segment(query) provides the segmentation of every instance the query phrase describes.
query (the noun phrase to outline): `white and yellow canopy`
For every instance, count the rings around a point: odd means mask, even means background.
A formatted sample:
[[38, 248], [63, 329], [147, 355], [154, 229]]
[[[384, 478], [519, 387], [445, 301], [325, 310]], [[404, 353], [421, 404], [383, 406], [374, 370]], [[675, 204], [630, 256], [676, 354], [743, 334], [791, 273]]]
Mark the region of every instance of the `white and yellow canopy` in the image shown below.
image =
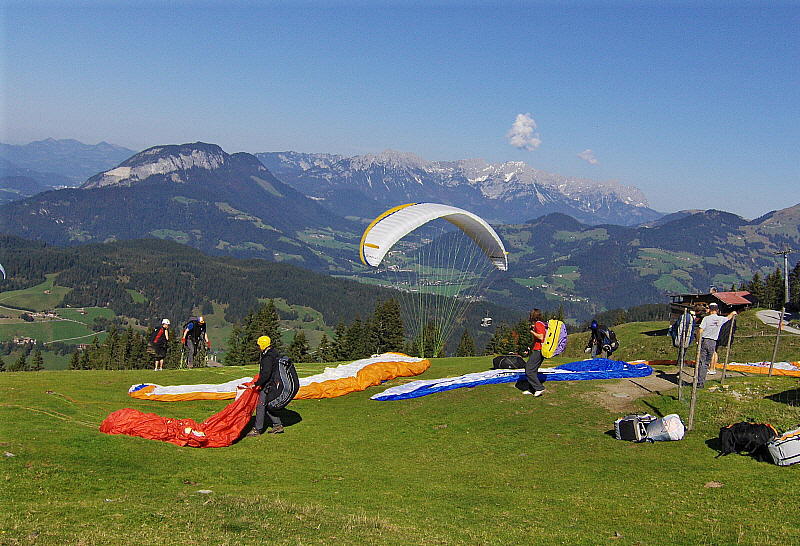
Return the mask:
[[497, 270], [507, 271], [508, 263], [507, 254], [501, 240], [493, 228], [485, 221], [476, 215], [465, 210], [447, 205], [431, 203], [411, 203], [389, 209], [371, 222], [362, 235], [359, 252], [363, 264], [377, 267], [394, 244], [410, 232], [433, 220], [441, 218], [455, 225], [473, 240], [488, 258]]

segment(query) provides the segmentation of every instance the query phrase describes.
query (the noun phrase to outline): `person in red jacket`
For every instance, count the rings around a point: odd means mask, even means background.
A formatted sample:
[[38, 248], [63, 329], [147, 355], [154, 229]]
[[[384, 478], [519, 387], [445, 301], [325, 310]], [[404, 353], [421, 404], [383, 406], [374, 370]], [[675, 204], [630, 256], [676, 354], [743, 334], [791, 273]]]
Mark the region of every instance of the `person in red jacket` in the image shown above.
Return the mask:
[[160, 327], [154, 329], [149, 340], [150, 345], [155, 355], [155, 359], [154, 370], [157, 371], [163, 370], [163, 364], [167, 353], [169, 334], [170, 321], [166, 318], [162, 320]]
[[528, 317], [531, 324], [530, 329], [534, 341], [530, 351], [530, 355], [525, 367], [526, 376], [529, 384], [529, 389], [524, 390], [523, 394], [539, 396], [545, 391], [545, 389], [538, 377], [538, 370], [544, 359], [541, 352], [542, 345], [546, 332], [546, 328], [540, 309], [533, 309]]

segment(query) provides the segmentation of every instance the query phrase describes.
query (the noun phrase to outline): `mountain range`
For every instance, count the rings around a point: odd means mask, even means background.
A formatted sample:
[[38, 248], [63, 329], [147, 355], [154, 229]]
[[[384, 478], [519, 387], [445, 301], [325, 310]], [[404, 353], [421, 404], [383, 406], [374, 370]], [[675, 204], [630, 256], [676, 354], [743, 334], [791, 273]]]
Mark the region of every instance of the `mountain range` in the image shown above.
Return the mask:
[[104, 142], [94, 145], [87, 145], [75, 140], [67, 139], [57, 140], [52, 138], [23, 145], [15, 145], [0, 143], [0, 204], [31, 196], [50, 189], [77, 186], [96, 173], [112, 167], [131, 156], [134, 151]]
[[448, 162], [427, 161], [413, 154], [387, 150], [382, 153], [350, 157], [327, 154], [311, 154], [292, 152], [271, 152], [254, 154], [277, 177], [339, 214], [345, 216], [373, 217], [399, 203], [416, 202], [440, 202], [467, 209], [495, 223], [517, 223], [555, 212], [567, 214], [583, 222], [592, 224], [609, 223], [624, 225], [637, 225], [655, 220], [664, 215], [648, 207], [647, 197], [637, 188], [613, 182], [602, 182], [567, 177], [537, 170], [522, 162], [488, 163], [479, 159]]
[[336, 269], [336, 259], [324, 250], [325, 246], [341, 244], [341, 237], [351, 242], [361, 230], [359, 225], [335, 215], [274, 177], [254, 156], [245, 153], [227, 154], [217, 145], [197, 143], [153, 147], [132, 156], [115, 167], [89, 178], [80, 188], [51, 191], [5, 205], [0, 216], [0, 231], [57, 244], [69, 244], [152, 237], [172, 240], [190, 245], [212, 254], [228, 254], [241, 257], [260, 257], [275, 261], [290, 261], [314, 270]]
[[[277, 177], [256, 156], [245, 153], [228, 154], [215, 144], [195, 143], [152, 147], [88, 178], [81, 187], [49, 191], [0, 206], [0, 232], [62, 245], [152, 237], [188, 244], [207, 253], [285, 262], [328, 274], [360, 278], [367, 271], [357, 260], [358, 241], [370, 215], [357, 199], [365, 195], [358, 183], [353, 186], [348, 217], [336, 214], [325, 196], [335, 182], [314, 194], [312, 185], [294, 181], [296, 188], [282, 180], [291, 178], [285, 171]], [[582, 222], [567, 214], [551, 213], [537, 218], [519, 215], [522, 220], [495, 226], [509, 252], [509, 273], [491, 284], [491, 297], [495, 303], [518, 310], [537, 306], [550, 309], [562, 304], [570, 315], [583, 317], [604, 309], [665, 301], [665, 292], [706, 291], [712, 285], [725, 288], [751, 278], [756, 271], [769, 272], [776, 266], [774, 252], [786, 244], [796, 247], [800, 244], [800, 204], [750, 220], [722, 211], [684, 211], [654, 218], [640, 227]], [[396, 161], [398, 170], [407, 173], [410, 159], [390, 153], [378, 161], [357, 163], [359, 176], [373, 168], [385, 173], [387, 162]], [[316, 168], [305, 162], [305, 171], [345, 165], [338, 156], [314, 156]], [[382, 186], [398, 200], [412, 190], [404, 183], [393, 186], [384, 179]], [[634, 189], [627, 193], [617, 187], [615, 196], [628, 195], [630, 207], [645, 211]], [[421, 196], [434, 198], [439, 184], [418, 183], [432, 193]], [[503, 178], [495, 167], [483, 166], [484, 171]], [[534, 183], [541, 197], [551, 187]], [[490, 187], [473, 182], [476, 195]], [[384, 210], [377, 198], [370, 201], [375, 210]], [[421, 161], [420, 170], [432, 170], [431, 164]]]

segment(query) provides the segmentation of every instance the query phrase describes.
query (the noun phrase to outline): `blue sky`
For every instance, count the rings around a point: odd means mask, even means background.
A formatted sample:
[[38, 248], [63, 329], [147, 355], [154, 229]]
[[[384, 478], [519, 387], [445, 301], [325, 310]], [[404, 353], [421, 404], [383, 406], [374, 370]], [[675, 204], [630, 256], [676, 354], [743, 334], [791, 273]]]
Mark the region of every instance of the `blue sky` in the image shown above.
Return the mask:
[[[297, 151], [354, 155], [391, 149], [412, 152], [430, 160], [483, 159], [490, 161], [524, 161], [536, 168], [565, 175], [617, 181], [641, 188], [656, 210], [721, 208], [750, 218], [800, 201], [800, 2], [180, 2], [2, 1], [2, 25], [0, 142], [20, 144], [49, 137], [72, 138], [92, 144], [103, 140], [138, 150], [154, 145], [199, 141], [218, 143], [228, 152]], [[511, 139], [512, 125], [518, 118], [529, 131]]]

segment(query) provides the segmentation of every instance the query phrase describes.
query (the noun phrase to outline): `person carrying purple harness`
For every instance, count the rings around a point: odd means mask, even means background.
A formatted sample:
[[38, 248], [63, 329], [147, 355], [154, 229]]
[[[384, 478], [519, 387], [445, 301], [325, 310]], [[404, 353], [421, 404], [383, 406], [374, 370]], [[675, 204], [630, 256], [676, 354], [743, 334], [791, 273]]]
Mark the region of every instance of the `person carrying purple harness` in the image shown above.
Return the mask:
[[533, 337], [533, 345], [531, 346], [530, 355], [525, 367], [526, 378], [529, 385], [529, 389], [523, 391], [523, 394], [538, 396], [542, 395], [545, 389], [538, 377], [538, 370], [544, 359], [541, 352], [542, 346], [542, 342], [545, 338], [546, 328], [540, 309], [533, 309], [528, 317], [531, 324], [530, 331]]

